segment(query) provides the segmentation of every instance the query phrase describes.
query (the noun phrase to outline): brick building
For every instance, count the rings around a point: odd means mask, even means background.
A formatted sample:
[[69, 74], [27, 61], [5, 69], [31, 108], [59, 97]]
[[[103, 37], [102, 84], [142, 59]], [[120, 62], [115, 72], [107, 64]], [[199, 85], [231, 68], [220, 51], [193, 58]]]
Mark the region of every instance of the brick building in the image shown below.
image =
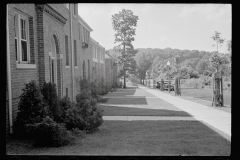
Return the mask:
[[93, 80], [99, 79], [97, 80], [99, 80], [103, 78], [105, 79], [105, 48], [100, 45], [99, 43], [94, 40], [95, 39], [90, 38], [90, 42], [92, 54], [92, 76]]
[[71, 100], [75, 100], [75, 97], [80, 91], [79, 87], [76, 82], [76, 77], [84, 77], [90, 79], [92, 72], [93, 63], [92, 45], [90, 39], [90, 32], [93, 31], [89, 25], [78, 15], [78, 4], [7, 4], [7, 78], [6, 93], [7, 97], [6, 102], [6, 132], [11, 133], [11, 127], [17, 115], [17, 108], [20, 96], [25, 83], [27, 83], [34, 79], [41, 87], [44, 82], [52, 82], [56, 84], [58, 97], [69, 96]]
[[119, 67], [116, 62], [117, 60], [109, 54], [106, 51], [105, 56], [105, 76], [106, 80], [110, 85], [115, 84], [115, 85], [119, 83], [119, 78], [117, 76], [119, 71]]

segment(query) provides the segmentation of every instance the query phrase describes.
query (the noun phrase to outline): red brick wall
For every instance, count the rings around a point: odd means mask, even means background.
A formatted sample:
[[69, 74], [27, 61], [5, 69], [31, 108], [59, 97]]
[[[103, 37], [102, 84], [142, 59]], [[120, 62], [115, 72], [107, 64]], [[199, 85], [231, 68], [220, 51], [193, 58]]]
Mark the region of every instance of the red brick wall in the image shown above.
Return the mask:
[[[10, 56], [11, 73], [12, 93], [12, 98], [13, 98], [12, 102], [13, 120], [15, 120], [17, 113], [17, 107], [21, 90], [24, 86], [24, 84], [30, 82], [28, 81], [34, 80], [38, 81], [38, 72], [37, 67], [32, 69], [33, 68], [29, 69], [17, 68], [16, 65], [15, 41], [14, 34], [14, 11], [18, 10], [24, 14], [28, 15], [30, 18], [30, 24], [32, 21], [32, 27], [31, 24], [29, 29], [33, 32], [30, 33], [30, 51], [31, 63], [35, 62], [35, 63], [38, 67], [38, 60], [36, 36], [37, 36], [36, 23], [36, 15], [35, 8], [34, 4], [9, 4], [8, 7], [8, 12], [9, 34]], [[8, 105], [6, 105], [6, 119], [8, 119]], [[9, 121], [6, 121], [6, 126], [9, 126]], [[9, 128], [5, 128], [7, 129], [7, 133], [9, 132]]]
[[[11, 74], [12, 82], [12, 93], [13, 120], [15, 120], [17, 114], [19, 98], [25, 83], [27, 83], [32, 80], [34, 80], [41, 85], [45, 82], [50, 82], [50, 68], [49, 53], [51, 50], [51, 38], [56, 34], [59, 50], [59, 54], [63, 54], [63, 59], [58, 60], [58, 92], [60, 96], [66, 96], [66, 88], [68, 88], [68, 95], [71, 99], [75, 99], [72, 94], [72, 57], [70, 27], [70, 11], [62, 4], [52, 4], [57, 12], [61, 14], [67, 20], [65, 24], [63, 24], [43, 10], [41, 10], [41, 5], [29, 4], [9, 4], [8, 13], [9, 30], [10, 52]], [[15, 48], [14, 27], [14, 12], [16, 9], [24, 13], [29, 16], [29, 21], [32, 25], [29, 26], [30, 33], [30, 53], [31, 63], [36, 63], [36, 68], [29, 68], [25, 69], [21, 68], [16, 68]], [[74, 65], [74, 77], [78, 77], [82, 75], [82, 63], [85, 59], [86, 75], [88, 78], [88, 59], [90, 63], [90, 75], [92, 75], [92, 67], [93, 67], [91, 46], [85, 49], [82, 48], [81, 43], [79, 36], [78, 19], [72, 14], [72, 30], [73, 40], [77, 40], [77, 59], [78, 65], [75, 69]], [[66, 58], [65, 39], [65, 35], [69, 36], [68, 37], [69, 66], [66, 66]], [[8, 109], [7, 99], [6, 101], [6, 125], [7, 133], [9, 132]], [[75, 95], [79, 92], [78, 87], [74, 79], [74, 91]]]

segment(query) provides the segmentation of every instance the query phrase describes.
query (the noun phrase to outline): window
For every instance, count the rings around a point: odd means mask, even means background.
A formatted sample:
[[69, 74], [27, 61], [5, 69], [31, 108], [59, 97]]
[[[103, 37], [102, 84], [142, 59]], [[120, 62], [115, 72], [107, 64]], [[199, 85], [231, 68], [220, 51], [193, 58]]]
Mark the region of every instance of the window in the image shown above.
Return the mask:
[[80, 30], [82, 30], [81, 34], [82, 38], [82, 42], [85, 42], [84, 37], [84, 27], [82, 25], [82, 29]]
[[77, 65], [77, 47], [76, 40], [74, 40], [74, 55], [75, 61], [74, 59], [75, 65], [76, 67]]
[[66, 95], [68, 98], [68, 88], [66, 88]]
[[78, 23], [79, 35], [79, 40], [81, 40], [81, 26], [79, 22]]
[[92, 44], [92, 55], [94, 58], [94, 46]]
[[95, 49], [95, 58], [97, 58], [97, 46]]
[[77, 8], [75, 7], [77, 7], [75, 3], [73, 6], [74, 14], [76, 17], [77, 13]]
[[14, 25], [15, 39], [15, 48], [16, 58], [16, 62], [18, 60], [17, 56], [18, 54], [17, 55], [18, 47], [18, 35], [17, 37], [18, 33], [18, 30], [17, 21], [18, 23], [17, 18], [17, 14], [15, 14], [14, 17]]
[[86, 78], [85, 65], [85, 60], [83, 60], [83, 69], [82, 67], [83, 71], [83, 79], [87, 79]]
[[65, 43], [66, 57], [66, 66], [69, 66], [69, 57], [68, 44], [68, 37], [69, 36], [65, 35]]
[[30, 51], [29, 42], [29, 26], [28, 18], [24, 16], [17, 13], [14, 16], [15, 41], [15, 42], [16, 60], [20, 63], [30, 63], [30, 56], [29, 49]]
[[84, 42], [86, 42], [86, 30], [84, 26], [83, 28], [83, 32], [84, 38]]

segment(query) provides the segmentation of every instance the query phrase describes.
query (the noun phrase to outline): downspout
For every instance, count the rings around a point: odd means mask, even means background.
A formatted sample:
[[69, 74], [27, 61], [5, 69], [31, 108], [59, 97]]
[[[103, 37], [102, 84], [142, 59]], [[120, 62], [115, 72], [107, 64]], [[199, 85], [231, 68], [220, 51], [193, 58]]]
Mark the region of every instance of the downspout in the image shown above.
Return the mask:
[[9, 32], [8, 17], [8, 3], [7, 5], [7, 24], [6, 22], [7, 26], [6, 24], [7, 34], [7, 68], [8, 84], [8, 100], [9, 104], [8, 102], [9, 106], [9, 118], [10, 130], [10, 134], [12, 134], [13, 133], [12, 128], [12, 123], [13, 125], [12, 118], [12, 92], [11, 87], [12, 89], [11, 84], [11, 70], [10, 66], [11, 68], [10, 61], [10, 48], [9, 43], [10, 45], [9, 40]]
[[[72, 58], [71, 56], [72, 60], [72, 64], [71, 62], [72, 68], [72, 99], [74, 102], [74, 96], [75, 98], [74, 93], [74, 66], [73, 62], [74, 64], [73, 51], [73, 45], [72, 30], [72, 7], [70, 4], [70, 36], [71, 42], [70, 40], [71, 44], [71, 54]], [[74, 8], [74, 3], [73, 6]]]

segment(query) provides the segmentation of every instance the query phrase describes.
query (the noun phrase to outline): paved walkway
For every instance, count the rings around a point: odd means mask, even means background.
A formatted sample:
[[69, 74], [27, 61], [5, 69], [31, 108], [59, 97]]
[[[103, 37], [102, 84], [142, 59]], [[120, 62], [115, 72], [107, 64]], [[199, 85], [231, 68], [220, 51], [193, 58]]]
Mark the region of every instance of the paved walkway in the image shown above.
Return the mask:
[[225, 112], [226, 111], [217, 110], [211, 107], [210, 107], [197, 103], [186, 100], [173, 96], [170, 95], [157, 90], [151, 89], [143, 86], [139, 86], [139, 88], [144, 90], [168, 102], [179, 108], [184, 111], [185, 111], [190, 114], [196, 119], [205, 123], [223, 132], [229, 136], [231, 136], [231, 113]]
[[126, 121], [142, 120], [144, 121], [147, 120], [166, 120], [170, 121], [168, 120], [187, 121], [198, 121], [195, 118], [191, 117], [181, 117], [173, 116], [175, 117], [171, 116], [172, 117], [168, 116], [103, 116], [104, 120], [114, 120], [119, 121], [117, 120]]

